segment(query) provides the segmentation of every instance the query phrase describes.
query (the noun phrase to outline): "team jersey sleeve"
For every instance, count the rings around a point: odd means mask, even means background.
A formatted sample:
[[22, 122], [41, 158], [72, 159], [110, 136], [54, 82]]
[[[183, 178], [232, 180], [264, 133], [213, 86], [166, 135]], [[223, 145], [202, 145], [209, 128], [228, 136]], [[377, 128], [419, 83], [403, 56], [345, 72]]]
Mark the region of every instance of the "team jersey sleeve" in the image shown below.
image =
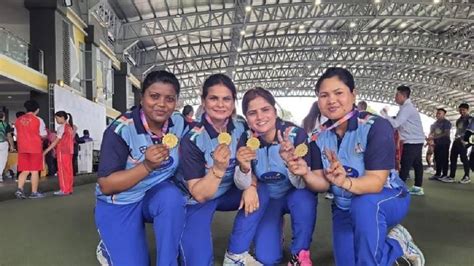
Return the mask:
[[127, 169], [126, 168], [126, 164], [129, 154], [129, 147], [121, 136], [115, 133], [112, 128], [108, 128], [104, 133], [101, 146], [99, 167], [98, 168], [98, 177], [106, 177], [115, 172]]
[[366, 149], [364, 155], [364, 162], [366, 170], [389, 170], [395, 168], [395, 151], [394, 130], [390, 123], [385, 119], [379, 118], [375, 119], [373, 124], [368, 132]]
[[205, 168], [206, 162], [204, 156], [204, 154], [190, 138], [188, 133], [182, 140], [180, 148], [181, 156], [180, 165], [179, 167], [184, 179], [185, 180], [189, 180], [193, 179], [202, 178], [205, 174]]

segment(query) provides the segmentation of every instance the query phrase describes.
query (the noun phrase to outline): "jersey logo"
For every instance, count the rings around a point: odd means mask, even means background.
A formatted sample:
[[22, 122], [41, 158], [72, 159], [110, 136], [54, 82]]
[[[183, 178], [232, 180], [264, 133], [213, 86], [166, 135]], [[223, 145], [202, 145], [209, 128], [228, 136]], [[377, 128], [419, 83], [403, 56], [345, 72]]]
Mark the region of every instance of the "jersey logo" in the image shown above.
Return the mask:
[[272, 172], [267, 172], [261, 175], [260, 178], [262, 180], [265, 182], [276, 182], [282, 180], [284, 180], [286, 177], [286, 175], [282, 173], [274, 171], [270, 171]]
[[191, 136], [190, 139], [192, 142], [195, 142], [196, 137], [200, 135], [204, 130], [204, 126], [197, 126], [195, 127], [191, 130], [190, 131]]
[[343, 165], [344, 168], [346, 172], [346, 176], [349, 177], [354, 178], [359, 177], [359, 172], [355, 169], [349, 166]]

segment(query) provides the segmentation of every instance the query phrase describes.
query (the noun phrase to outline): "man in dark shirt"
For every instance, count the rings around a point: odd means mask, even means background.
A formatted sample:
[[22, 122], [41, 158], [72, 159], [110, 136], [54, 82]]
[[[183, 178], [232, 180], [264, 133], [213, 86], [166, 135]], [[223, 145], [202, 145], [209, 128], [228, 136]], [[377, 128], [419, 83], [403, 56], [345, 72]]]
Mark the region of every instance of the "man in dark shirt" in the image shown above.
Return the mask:
[[458, 155], [460, 156], [463, 166], [464, 170], [464, 175], [460, 182], [465, 184], [465, 181], [469, 179], [469, 163], [467, 157], [467, 152], [466, 143], [463, 139], [467, 128], [470, 122], [471, 118], [469, 114], [469, 106], [466, 102], [459, 105], [459, 112], [461, 116], [456, 120], [456, 129], [455, 138], [452, 145], [451, 149], [450, 160], [450, 173], [449, 177], [440, 180], [447, 183], [451, 183], [455, 182], [455, 176], [456, 172]]
[[436, 167], [436, 174], [429, 179], [434, 179], [447, 178], [448, 168], [449, 164], [448, 162], [450, 141], [450, 137], [451, 123], [445, 118], [446, 110], [442, 108], [438, 108], [436, 114], [437, 119], [431, 127], [429, 138], [434, 141], [434, 155]]

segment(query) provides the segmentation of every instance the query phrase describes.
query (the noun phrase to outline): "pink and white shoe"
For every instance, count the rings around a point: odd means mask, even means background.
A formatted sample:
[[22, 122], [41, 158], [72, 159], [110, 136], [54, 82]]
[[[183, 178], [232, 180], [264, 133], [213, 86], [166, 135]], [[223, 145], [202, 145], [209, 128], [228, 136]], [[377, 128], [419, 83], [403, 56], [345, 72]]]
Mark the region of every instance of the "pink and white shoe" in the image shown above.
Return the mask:
[[288, 262], [288, 266], [312, 266], [312, 264], [310, 252], [309, 250], [302, 250], [297, 254], [299, 255], [293, 255], [291, 258], [289, 264]]

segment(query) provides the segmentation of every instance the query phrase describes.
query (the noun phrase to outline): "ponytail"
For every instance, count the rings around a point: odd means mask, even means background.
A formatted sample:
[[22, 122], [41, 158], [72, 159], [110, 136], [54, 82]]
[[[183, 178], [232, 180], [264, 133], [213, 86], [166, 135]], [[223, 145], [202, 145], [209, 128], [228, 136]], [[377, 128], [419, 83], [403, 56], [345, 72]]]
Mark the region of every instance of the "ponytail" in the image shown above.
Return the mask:
[[67, 113], [68, 117], [69, 117], [67, 121], [68, 121], [69, 125], [73, 128], [74, 128], [73, 119], [71, 114], [69, 113]]

